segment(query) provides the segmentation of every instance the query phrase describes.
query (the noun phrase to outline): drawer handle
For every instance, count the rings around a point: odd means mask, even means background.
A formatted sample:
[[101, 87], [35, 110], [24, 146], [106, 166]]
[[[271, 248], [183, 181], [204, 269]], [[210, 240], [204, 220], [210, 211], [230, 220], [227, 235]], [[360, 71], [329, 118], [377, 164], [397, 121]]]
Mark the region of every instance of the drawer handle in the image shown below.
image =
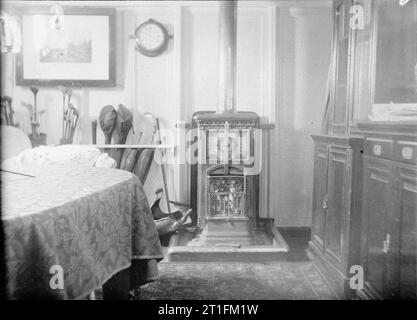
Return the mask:
[[381, 145], [376, 144], [376, 145], [373, 146], [373, 151], [374, 155], [380, 156], [382, 152], [382, 148]]
[[327, 209], [328, 205], [328, 200], [327, 195], [323, 200], [322, 204], [322, 208], [325, 209]]
[[387, 254], [388, 253], [390, 252], [391, 248], [391, 237], [389, 233], [388, 235], [387, 233], [386, 238], [383, 242], [383, 247], [382, 251]]
[[407, 160], [411, 160], [413, 156], [413, 149], [410, 147], [403, 147], [402, 150], [402, 157]]

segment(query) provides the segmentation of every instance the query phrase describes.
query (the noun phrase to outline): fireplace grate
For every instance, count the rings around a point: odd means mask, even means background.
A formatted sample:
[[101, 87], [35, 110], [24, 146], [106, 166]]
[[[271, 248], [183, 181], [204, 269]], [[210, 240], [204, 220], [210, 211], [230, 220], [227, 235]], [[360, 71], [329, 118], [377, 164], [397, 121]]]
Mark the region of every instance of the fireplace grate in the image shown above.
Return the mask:
[[208, 217], [246, 217], [245, 206], [247, 185], [247, 180], [245, 176], [241, 175], [224, 175], [212, 176], [208, 175], [206, 182], [207, 183], [208, 209]]

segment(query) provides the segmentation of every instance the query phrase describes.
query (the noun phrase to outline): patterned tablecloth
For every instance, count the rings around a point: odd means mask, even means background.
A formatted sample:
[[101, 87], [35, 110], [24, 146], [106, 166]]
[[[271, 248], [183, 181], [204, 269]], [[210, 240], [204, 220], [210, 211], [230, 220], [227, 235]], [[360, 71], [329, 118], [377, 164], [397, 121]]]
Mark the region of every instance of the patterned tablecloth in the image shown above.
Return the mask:
[[139, 259], [149, 267], [144, 269], [142, 262], [140, 285], [158, 276], [156, 260], [162, 259], [162, 252], [156, 228], [150, 208], [142, 187], [137, 177], [127, 171], [83, 166], [72, 166], [67, 165], [27, 168], [19, 170], [35, 177], [23, 176], [2, 171], [2, 218], [5, 231], [8, 290], [11, 298], [46, 298], [69, 299], [83, 298], [93, 290], [97, 289], [114, 274], [130, 266], [133, 259]]

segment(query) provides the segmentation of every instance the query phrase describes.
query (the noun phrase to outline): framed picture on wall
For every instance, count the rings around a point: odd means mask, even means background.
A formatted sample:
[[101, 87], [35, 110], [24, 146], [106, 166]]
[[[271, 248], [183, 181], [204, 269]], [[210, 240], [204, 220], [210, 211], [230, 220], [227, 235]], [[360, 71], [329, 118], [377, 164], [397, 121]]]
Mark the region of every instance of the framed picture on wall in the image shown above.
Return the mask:
[[21, 17], [22, 39], [22, 49], [16, 60], [16, 84], [24, 86], [36, 85], [41, 86], [54, 86], [59, 85], [83, 87], [112, 87], [116, 85], [115, 58], [115, 9], [97, 9], [68, 7], [64, 6], [62, 14], [57, 17], [53, 10], [32, 10], [22, 13]]

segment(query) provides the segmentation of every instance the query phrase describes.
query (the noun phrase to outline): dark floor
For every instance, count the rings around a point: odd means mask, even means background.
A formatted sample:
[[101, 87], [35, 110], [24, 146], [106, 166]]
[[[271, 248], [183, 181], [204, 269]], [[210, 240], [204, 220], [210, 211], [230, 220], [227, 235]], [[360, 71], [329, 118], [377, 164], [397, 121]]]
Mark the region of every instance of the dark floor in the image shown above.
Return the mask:
[[310, 261], [294, 262], [282, 261], [284, 262], [258, 263], [246, 263], [228, 262], [224, 263], [212, 262], [201, 263], [197, 262], [167, 262], [159, 264], [161, 278], [140, 288], [140, 300], [309, 300], [336, 299]]
[[310, 228], [277, 228], [287, 243], [290, 249], [288, 256], [288, 261], [307, 261], [309, 260], [306, 253], [306, 250], [308, 246], [308, 242], [311, 238], [311, 232]]
[[245, 300], [271, 299], [276, 300], [282, 299], [286, 300], [305, 299], [313, 300], [322, 299], [336, 299], [325, 283], [315, 267], [309, 260], [305, 252], [310, 238], [310, 228], [288, 228], [279, 230], [289, 246], [290, 250], [285, 260], [269, 263], [251, 263], [225, 262], [221, 263], [215, 262], [204, 263], [194, 262], [165, 262], [159, 263], [160, 279], [142, 287], [140, 291], [140, 298], [144, 300], [168, 300], [172, 299], [179, 300], [234, 300], [238, 299]]

